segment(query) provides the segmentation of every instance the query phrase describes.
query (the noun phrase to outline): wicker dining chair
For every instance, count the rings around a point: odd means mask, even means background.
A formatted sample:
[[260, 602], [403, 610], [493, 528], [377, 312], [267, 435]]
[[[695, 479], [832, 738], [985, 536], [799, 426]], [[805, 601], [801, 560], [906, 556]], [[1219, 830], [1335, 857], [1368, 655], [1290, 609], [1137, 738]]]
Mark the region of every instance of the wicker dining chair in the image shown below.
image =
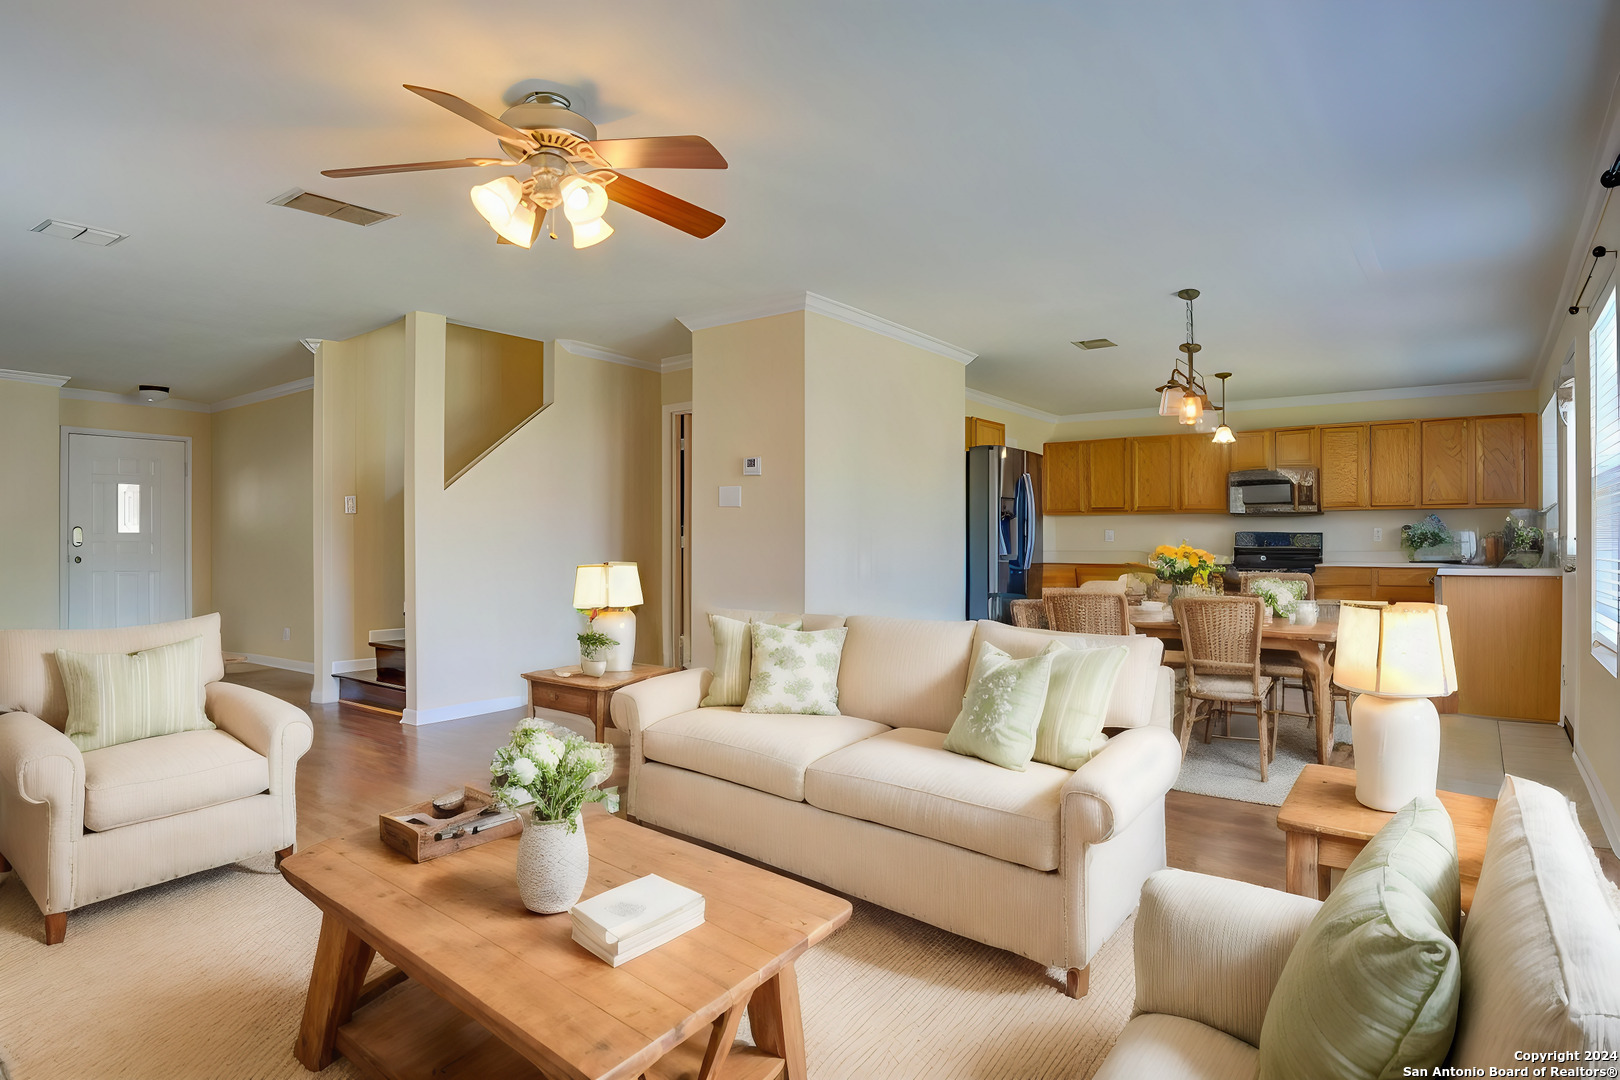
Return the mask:
[[1010, 602], [1009, 607], [1014, 626], [1025, 628], [1048, 629], [1045, 601], [1040, 599], [1018, 599]]
[[1130, 608], [1127, 596], [1122, 592], [1095, 592], [1072, 588], [1043, 589], [1047, 629], [1066, 632], [1117, 635], [1128, 635], [1134, 632], [1129, 619]]
[[[1205, 743], [1211, 739], [1210, 726], [1217, 708], [1228, 715], [1234, 706], [1250, 706], [1257, 719], [1261, 782], [1268, 780], [1268, 767], [1276, 752], [1274, 695], [1279, 682], [1263, 674], [1260, 646], [1265, 604], [1259, 597], [1241, 596], [1180, 598], [1172, 604], [1181, 631], [1187, 680], [1180, 739], [1184, 758], [1187, 751], [1192, 727], [1202, 718], [1205, 723]], [[1234, 738], [1227, 732], [1220, 737]]]
[[[1306, 720], [1308, 724], [1315, 720], [1314, 694], [1318, 691], [1310, 682], [1308, 675], [1297, 654], [1284, 650], [1262, 650], [1262, 673], [1281, 681], [1278, 692], [1279, 706], [1276, 712], [1277, 716], [1295, 716]], [[1312, 574], [1262, 571], [1239, 571], [1237, 575], [1241, 594], [1254, 595], [1250, 586], [1255, 580], [1262, 579], [1304, 582], [1304, 599], [1315, 600], [1315, 582]], [[1287, 710], [1286, 692], [1291, 688], [1300, 690], [1305, 711]]]

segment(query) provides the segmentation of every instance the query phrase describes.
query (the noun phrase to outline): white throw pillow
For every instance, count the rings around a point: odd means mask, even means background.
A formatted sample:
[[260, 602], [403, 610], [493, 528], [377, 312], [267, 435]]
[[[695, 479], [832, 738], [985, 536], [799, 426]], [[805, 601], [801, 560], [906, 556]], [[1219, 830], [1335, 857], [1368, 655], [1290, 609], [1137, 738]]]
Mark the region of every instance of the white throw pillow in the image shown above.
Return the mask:
[[[716, 652], [712, 679], [708, 694], [700, 701], [700, 707], [737, 706], [745, 702], [749, 688], [752, 663], [752, 649], [750, 628], [755, 620], [739, 620], [711, 613], [709, 618], [715, 642]], [[771, 622], [797, 631], [803, 623], [798, 619], [761, 619], [760, 622]]]
[[842, 627], [818, 631], [804, 631], [756, 622], [751, 625], [752, 647], [751, 678], [742, 711], [746, 713], [775, 713], [817, 715], [839, 715], [837, 681], [842, 649], [847, 630]]

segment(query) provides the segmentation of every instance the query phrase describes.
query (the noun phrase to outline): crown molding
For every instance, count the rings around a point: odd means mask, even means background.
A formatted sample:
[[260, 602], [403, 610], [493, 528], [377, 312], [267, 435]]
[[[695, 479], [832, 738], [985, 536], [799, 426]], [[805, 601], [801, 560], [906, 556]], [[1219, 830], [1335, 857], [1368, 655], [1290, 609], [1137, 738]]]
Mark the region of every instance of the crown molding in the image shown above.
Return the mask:
[[1044, 422], [1054, 424], [1061, 422], [1063, 417], [968, 387], [965, 392], [968, 400], [987, 405]]
[[555, 339], [555, 345], [574, 355], [655, 372], [661, 371], [660, 362], [639, 359], [585, 342], [571, 339]]
[[779, 297], [695, 315], [677, 316], [677, 321], [693, 332], [709, 328], [799, 311], [820, 314], [967, 365], [975, 359], [978, 354], [880, 316], [818, 294], [808, 292], [788, 297]]
[[314, 383], [313, 376], [301, 379], [215, 402], [209, 407], [209, 411], [216, 413], [281, 397], [313, 389]]
[[8, 369], [0, 369], [0, 380], [18, 381], [22, 382], [60, 387], [70, 380], [71, 376], [62, 376], [51, 374]]
[[692, 369], [692, 353], [685, 353], [663, 358], [660, 362], [660, 370], [664, 373], [668, 373]]
[[205, 413], [214, 412], [214, 407], [206, 403], [170, 397], [158, 402], [147, 402], [138, 398], [133, 394], [121, 394], [105, 391], [84, 389], [62, 388], [59, 393], [62, 398], [131, 405], [139, 407]]

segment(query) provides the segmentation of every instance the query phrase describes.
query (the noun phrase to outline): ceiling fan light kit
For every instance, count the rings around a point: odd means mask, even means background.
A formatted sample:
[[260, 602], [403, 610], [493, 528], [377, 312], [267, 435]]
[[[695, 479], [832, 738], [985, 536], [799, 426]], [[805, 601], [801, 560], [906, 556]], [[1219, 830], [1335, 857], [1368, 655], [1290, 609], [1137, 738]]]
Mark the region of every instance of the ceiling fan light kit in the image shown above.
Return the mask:
[[471, 188], [473, 207], [497, 233], [498, 242], [529, 248], [541, 232], [549, 214], [560, 209], [571, 225], [575, 249], [591, 247], [614, 234], [604, 215], [610, 200], [700, 238], [710, 236], [724, 224], [723, 218], [651, 186], [622, 176], [620, 170], [644, 168], [727, 168], [726, 160], [700, 135], [600, 140], [593, 122], [573, 111], [567, 97], [552, 91], [535, 91], [497, 118], [447, 92], [406, 84], [405, 88], [495, 134], [505, 158], [471, 158], [328, 170], [323, 175], [344, 177], [468, 167], [527, 167], [531, 174], [523, 181], [509, 175]]

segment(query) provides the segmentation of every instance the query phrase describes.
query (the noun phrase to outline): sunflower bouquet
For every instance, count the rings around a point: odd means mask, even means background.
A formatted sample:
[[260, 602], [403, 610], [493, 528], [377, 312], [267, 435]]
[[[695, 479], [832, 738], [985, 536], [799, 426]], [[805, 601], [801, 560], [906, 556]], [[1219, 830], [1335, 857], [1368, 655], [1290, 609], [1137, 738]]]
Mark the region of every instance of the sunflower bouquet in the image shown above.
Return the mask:
[[1225, 569], [1210, 552], [1184, 543], [1178, 546], [1161, 545], [1153, 551], [1150, 562], [1159, 580], [1178, 584], [1208, 585], [1211, 576], [1219, 576]]

